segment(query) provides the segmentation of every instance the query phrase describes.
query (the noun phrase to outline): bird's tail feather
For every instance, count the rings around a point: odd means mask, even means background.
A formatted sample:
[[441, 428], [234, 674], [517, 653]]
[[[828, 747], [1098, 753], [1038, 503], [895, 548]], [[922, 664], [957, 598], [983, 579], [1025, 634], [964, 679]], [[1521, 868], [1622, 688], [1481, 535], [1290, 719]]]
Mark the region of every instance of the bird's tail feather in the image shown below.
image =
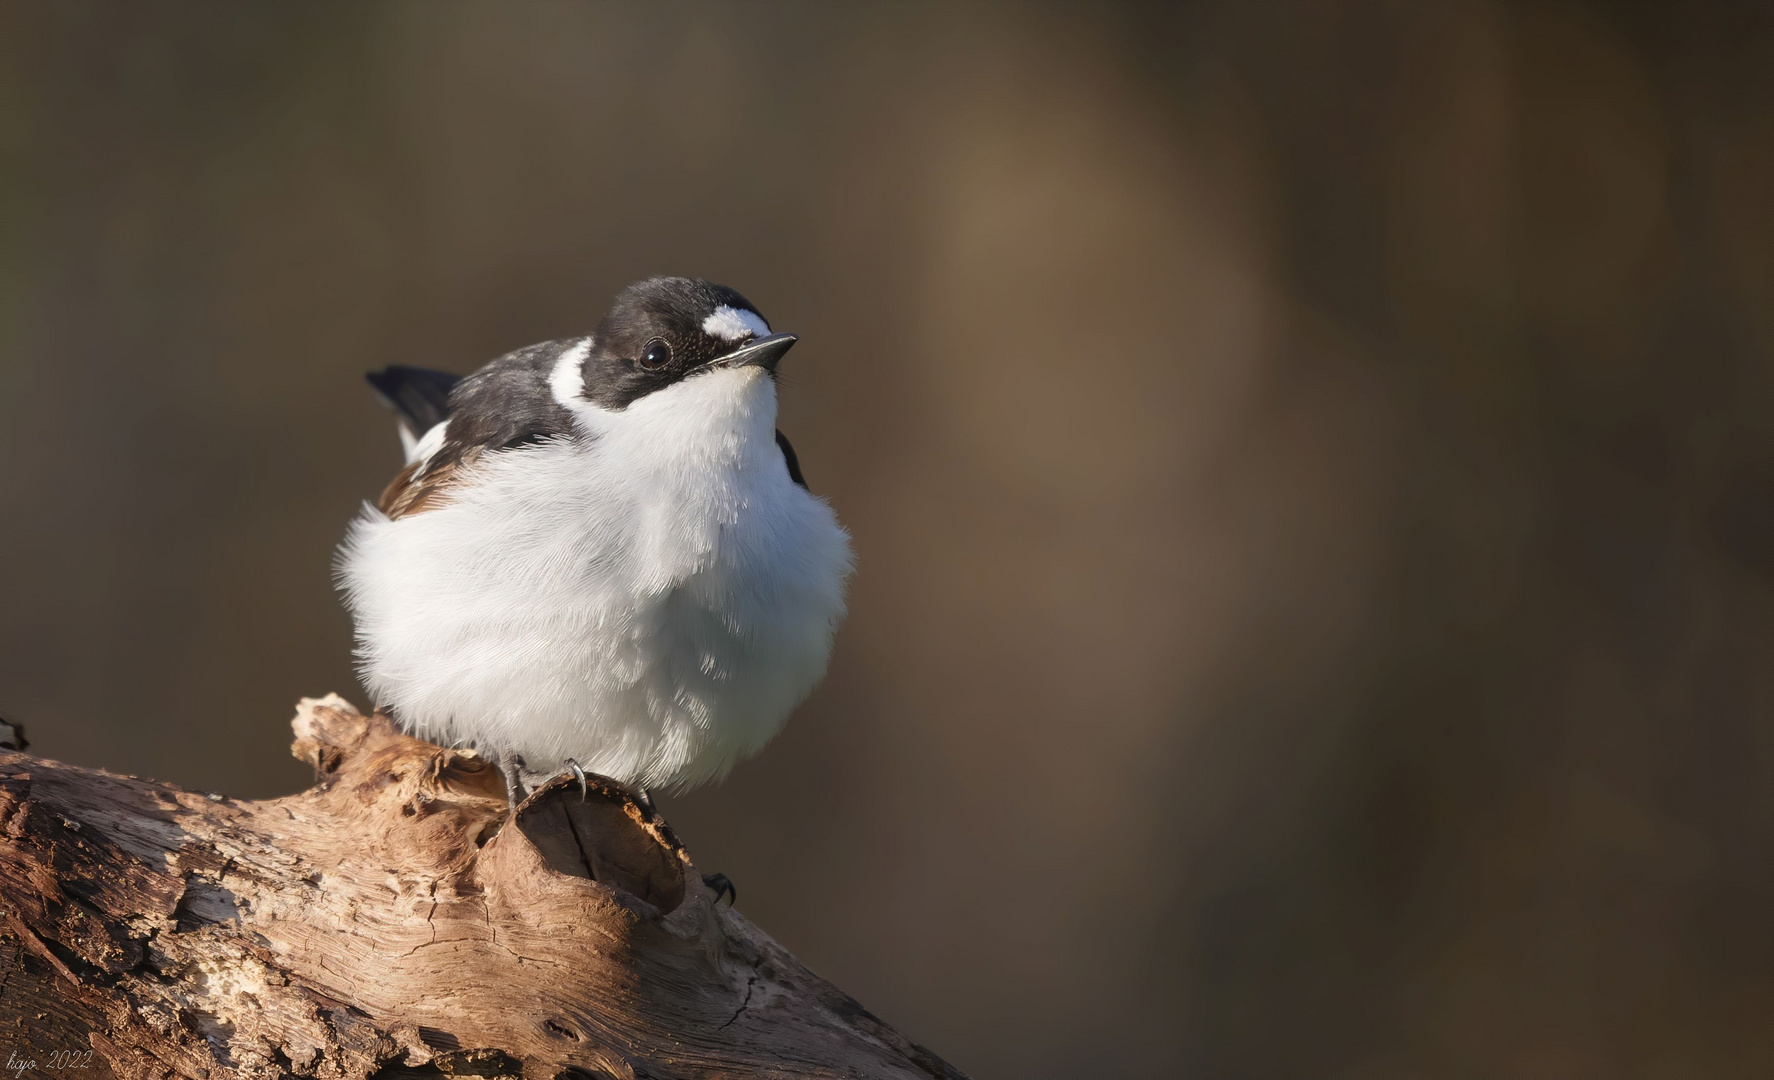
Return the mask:
[[402, 428], [403, 442], [409, 446], [450, 415], [449, 395], [463, 377], [449, 373], [397, 365], [366, 374], [366, 379], [386, 405], [395, 412]]

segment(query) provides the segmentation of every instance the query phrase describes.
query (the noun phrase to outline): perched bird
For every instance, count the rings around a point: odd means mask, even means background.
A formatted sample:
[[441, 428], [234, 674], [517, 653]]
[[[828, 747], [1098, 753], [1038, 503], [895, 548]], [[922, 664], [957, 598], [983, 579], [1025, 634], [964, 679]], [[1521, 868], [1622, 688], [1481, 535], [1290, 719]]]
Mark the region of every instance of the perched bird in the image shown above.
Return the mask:
[[797, 338], [774, 332], [756, 307], [732, 289], [696, 279], [658, 276], [626, 288], [590, 336], [535, 344], [500, 357], [467, 377], [394, 366], [367, 377], [398, 416], [408, 464], [352, 525], [339, 553], [339, 575], [355, 625], [358, 664], [366, 686], [407, 732], [446, 745], [471, 745], [499, 761], [513, 805], [539, 778], [586, 769], [643, 789], [681, 790], [719, 777], [774, 736], [824, 673], [853, 563], [849, 540], [828, 504], [807, 490], [794, 450], [777, 428], [776, 366]]

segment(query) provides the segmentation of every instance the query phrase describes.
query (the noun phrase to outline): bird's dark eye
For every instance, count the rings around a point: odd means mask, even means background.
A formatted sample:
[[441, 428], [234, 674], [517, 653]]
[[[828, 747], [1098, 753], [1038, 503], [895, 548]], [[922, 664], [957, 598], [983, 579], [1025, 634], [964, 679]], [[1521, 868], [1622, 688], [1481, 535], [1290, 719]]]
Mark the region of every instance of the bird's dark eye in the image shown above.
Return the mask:
[[639, 361], [642, 367], [650, 369], [659, 369], [671, 361], [671, 349], [667, 343], [659, 339], [650, 340]]

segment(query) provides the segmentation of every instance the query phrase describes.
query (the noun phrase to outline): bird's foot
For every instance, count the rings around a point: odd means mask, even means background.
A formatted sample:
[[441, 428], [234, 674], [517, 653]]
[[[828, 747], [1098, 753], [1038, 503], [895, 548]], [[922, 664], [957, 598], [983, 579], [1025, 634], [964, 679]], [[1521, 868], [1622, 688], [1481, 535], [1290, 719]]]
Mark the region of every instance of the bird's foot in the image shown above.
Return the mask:
[[581, 801], [584, 802], [588, 793], [588, 784], [586, 771], [571, 757], [564, 759], [568, 770], [577, 780], [581, 793]]
[[730, 906], [736, 904], [737, 896], [736, 888], [730, 879], [723, 873], [701, 875], [705, 885], [715, 893], [715, 904], [718, 905], [723, 895], [729, 898]]
[[632, 790], [637, 803], [650, 813], [657, 813], [654, 802], [648, 790], [644, 787], [634, 786]]
[[521, 779], [521, 771], [524, 766], [523, 757], [509, 750], [501, 750], [496, 753], [496, 761], [504, 779], [508, 797], [508, 807], [512, 812], [529, 792]]

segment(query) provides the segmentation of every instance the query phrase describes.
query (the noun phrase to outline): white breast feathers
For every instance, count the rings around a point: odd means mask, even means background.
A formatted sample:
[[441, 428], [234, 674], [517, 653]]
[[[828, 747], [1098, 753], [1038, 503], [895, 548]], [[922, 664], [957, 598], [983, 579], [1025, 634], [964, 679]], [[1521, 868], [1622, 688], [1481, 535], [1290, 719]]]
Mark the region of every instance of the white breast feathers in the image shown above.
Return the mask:
[[718, 777], [773, 736], [824, 673], [853, 561], [847, 537], [828, 505], [791, 481], [774, 435], [775, 383], [757, 368], [700, 373], [616, 412], [578, 402], [573, 436], [491, 453], [466, 468], [437, 507], [394, 520], [369, 507], [353, 525], [340, 557], [340, 574], [356, 624], [359, 662], [367, 686], [407, 729], [435, 741], [514, 750], [535, 770], [551, 771], [571, 756], [589, 770], [647, 787], [682, 788]]

